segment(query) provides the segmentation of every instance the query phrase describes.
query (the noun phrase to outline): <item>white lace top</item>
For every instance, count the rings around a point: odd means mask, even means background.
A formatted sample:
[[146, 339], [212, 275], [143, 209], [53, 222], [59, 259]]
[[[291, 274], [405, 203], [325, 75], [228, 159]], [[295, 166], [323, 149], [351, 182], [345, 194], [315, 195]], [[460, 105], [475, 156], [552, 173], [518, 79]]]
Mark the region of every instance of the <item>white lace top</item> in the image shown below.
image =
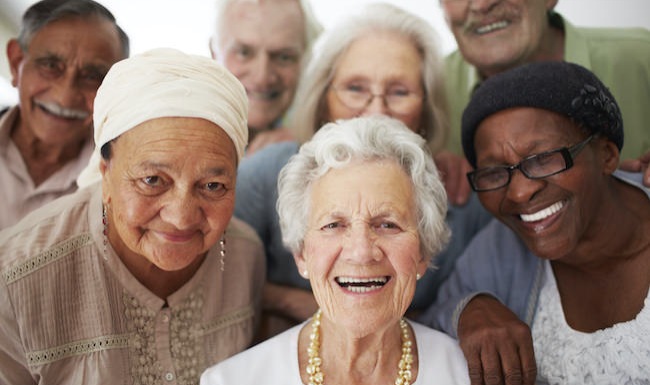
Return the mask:
[[532, 329], [535, 353], [538, 367], [538, 384], [608, 384], [625, 385], [650, 384], [650, 296], [644, 301], [644, 307], [634, 320], [617, 324], [611, 327], [591, 333], [585, 333], [574, 330], [566, 323], [554, 275], [550, 263], [546, 261], [545, 268], [546, 279], [540, 294], [538, 306]]

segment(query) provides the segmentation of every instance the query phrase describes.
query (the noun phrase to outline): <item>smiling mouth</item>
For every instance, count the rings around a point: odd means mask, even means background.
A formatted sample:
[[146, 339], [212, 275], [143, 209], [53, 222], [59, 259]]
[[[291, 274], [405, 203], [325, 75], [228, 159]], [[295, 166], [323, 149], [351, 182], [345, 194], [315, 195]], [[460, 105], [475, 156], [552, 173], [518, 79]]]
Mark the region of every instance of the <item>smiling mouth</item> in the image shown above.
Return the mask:
[[81, 120], [85, 119], [89, 116], [88, 112], [83, 111], [64, 108], [56, 104], [40, 101], [35, 101], [36, 106], [37, 106], [42, 110], [47, 113], [61, 118], [68, 119], [76, 119]]
[[500, 21], [498, 22], [492, 23], [475, 29], [475, 32], [480, 35], [489, 33], [494, 31], [503, 29], [507, 27], [510, 23], [511, 22], [505, 21]]
[[547, 218], [561, 210], [564, 206], [564, 202], [560, 201], [546, 208], [534, 213], [530, 214], [521, 214], [520, 219], [525, 222], [533, 222], [540, 221]]
[[381, 289], [391, 278], [388, 276], [381, 276], [383, 277], [363, 278], [341, 277], [334, 278], [339, 286], [351, 292], [356, 293], [366, 293]]

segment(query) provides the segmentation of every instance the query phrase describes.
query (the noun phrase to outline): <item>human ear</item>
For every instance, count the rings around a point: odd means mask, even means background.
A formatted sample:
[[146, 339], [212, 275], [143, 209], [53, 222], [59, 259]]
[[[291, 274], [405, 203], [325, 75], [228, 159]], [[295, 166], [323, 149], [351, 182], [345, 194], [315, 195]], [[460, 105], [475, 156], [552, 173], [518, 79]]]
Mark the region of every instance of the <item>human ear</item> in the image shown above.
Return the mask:
[[423, 277], [429, 267], [430, 259], [422, 257], [418, 263], [417, 266], [417, 273], [419, 277]]
[[103, 202], [108, 205], [110, 202], [111, 181], [109, 177], [110, 161], [103, 158], [100, 160], [99, 167], [100, 173], [102, 177], [102, 188]]
[[603, 174], [609, 175], [613, 173], [618, 167], [620, 158], [620, 153], [617, 145], [613, 142], [605, 138], [601, 138], [603, 139], [597, 141], [598, 150], [598, 154], [599, 158], [602, 163]]
[[12, 39], [7, 43], [6, 52], [12, 77], [11, 82], [12, 86], [17, 87], [20, 71], [20, 66], [23, 60], [25, 55], [17, 39]]
[[297, 267], [300, 274], [303, 278], [308, 279], [308, 272], [307, 263], [302, 252], [292, 254]]

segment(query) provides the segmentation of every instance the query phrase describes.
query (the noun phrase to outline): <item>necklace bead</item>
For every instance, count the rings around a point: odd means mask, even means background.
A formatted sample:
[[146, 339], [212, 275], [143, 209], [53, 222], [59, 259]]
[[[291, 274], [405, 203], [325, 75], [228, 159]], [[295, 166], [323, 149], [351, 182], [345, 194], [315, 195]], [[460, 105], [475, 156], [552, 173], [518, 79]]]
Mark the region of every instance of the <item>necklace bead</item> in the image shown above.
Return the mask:
[[[321, 317], [322, 313], [320, 309], [314, 315], [311, 325], [310, 342], [307, 350], [308, 354], [308, 363], [306, 369], [309, 381], [307, 385], [324, 385], [324, 375], [321, 369], [322, 360], [320, 356], [320, 344], [321, 340], [320, 333]], [[407, 322], [401, 318], [400, 323], [402, 346], [402, 354], [398, 366], [398, 375], [394, 383], [396, 385], [407, 385], [411, 383], [413, 358], [412, 351], [412, 343]]]

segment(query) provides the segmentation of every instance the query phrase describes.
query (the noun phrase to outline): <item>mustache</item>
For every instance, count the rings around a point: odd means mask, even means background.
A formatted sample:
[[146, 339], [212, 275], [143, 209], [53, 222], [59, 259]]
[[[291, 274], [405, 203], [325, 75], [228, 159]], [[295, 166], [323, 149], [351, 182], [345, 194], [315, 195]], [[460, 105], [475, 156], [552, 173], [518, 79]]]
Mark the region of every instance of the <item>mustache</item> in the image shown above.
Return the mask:
[[511, 5], [500, 2], [483, 12], [470, 12], [462, 25], [462, 30], [465, 32], [473, 32], [477, 29], [488, 24], [503, 20], [512, 21], [520, 18], [521, 12], [515, 7]]

